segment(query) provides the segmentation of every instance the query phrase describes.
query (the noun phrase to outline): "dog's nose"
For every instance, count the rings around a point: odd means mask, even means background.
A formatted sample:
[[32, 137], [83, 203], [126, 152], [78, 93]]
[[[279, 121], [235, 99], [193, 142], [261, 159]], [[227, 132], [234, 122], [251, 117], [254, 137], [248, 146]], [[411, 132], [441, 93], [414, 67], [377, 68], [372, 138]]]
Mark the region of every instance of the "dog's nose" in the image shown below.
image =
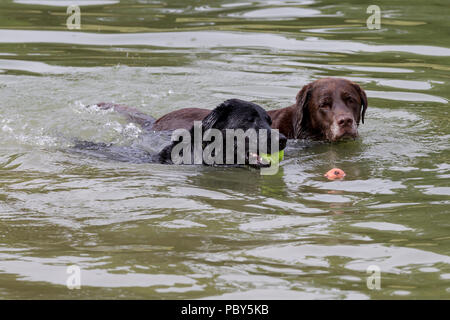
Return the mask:
[[351, 116], [347, 115], [342, 115], [337, 118], [337, 122], [340, 128], [341, 127], [352, 126], [353, 122], [353, 118]]
[[286, 136], [281, 133], [279, 133], [279, 150], [283, 150], [286, 146], [287, 140]]

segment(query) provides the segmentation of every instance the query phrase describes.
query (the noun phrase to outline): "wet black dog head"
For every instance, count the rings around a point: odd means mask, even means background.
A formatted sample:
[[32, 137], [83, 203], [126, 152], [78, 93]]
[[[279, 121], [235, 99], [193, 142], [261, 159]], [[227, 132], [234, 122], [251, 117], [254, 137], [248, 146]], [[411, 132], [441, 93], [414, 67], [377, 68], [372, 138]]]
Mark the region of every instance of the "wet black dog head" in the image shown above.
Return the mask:
[[264, 109], [257, 104], [237, 99], [231, 99], [225, 101], [213, 110], [208, 116], [203, 119], [202, 124], [205, 130], [213, 128], [221, 130], [228, 129], [241, 129], [245, 131], [249, 129], [262, 129], [271, 130], [271, 118]]
[[[249, 164], [256, 167], [260, 167], [265, 165], [259, 155], [260, 140], [266, 141], [266, 153], [272, 153], [271, 118], [263, 108], [256, 104], [238, 99], [230, 99], [221, 104], [213, 110], [202, 120], [201, 127], [202, 135], [214, 131], [209, 129], [215, 129], [221, 133], [222, 142], [222, 161], [216, 161], [215, 164], [231, 164], [229, 159], [233, 158], [232, 164], [241, 164], [238, 159], [243, 159], [245, 164]], [[160, 157], [162, 162], [171, 163], [170, 159], [172, 149], [180, 142], [176, 141], [162, 151]], [[216, 138], [213, 133], [213, 138], [206, 139], [202, 136], [203, 140], [201, 143], [202, 149], [209, 148], [215, 143], [218, 144]], [[279, 150], [285, 149], [287, 138], [280, 133], [274, 143], [278, 143]], [[196, 143], [195, 139], [195, 125], [190, 131], [192, 147]], [[244, 147], [239, 149], [238, 142], [244, 132]], [[228, 159], [226, 158], [227, 148], [233, 150], [233, 155]], [[256, 146], [256, 150], [251, 148], [252, 143]], [[218, 156], [216, 149], [212, 154]], [[227, 136], [232, 134], [236, 135], [233, 137]], [[232, 146], [226, 144], [232, 143]], [[253, 157], [253, 161], [249, 160]]]

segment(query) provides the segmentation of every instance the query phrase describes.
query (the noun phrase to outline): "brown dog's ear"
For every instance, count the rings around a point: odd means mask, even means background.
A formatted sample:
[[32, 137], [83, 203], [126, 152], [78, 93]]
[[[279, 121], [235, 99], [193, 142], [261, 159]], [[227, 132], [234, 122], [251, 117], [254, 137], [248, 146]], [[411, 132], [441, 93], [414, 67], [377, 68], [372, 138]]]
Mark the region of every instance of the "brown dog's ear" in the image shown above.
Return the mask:
[[303, 87], [298, 93], [296, 97], [296, 106], [294, 120], [294, 127], [295, 137], [298, 138], [302, 129], [301, 126], [302, 120], [308, 104], [311, 95], [312, 89], [312, 85], [311, 83], [304, 86]]
[[[368, 106], [367, 97], [365, 92], [358, 84], [354, 83], [352, 83], [354, 87], [357, 91], [360, 97], [362, 105], [361, 119], [363, 124], [364, 124], [364, 119], [366, 111]], [[359, 125], [359, 122], [358, 123]]]

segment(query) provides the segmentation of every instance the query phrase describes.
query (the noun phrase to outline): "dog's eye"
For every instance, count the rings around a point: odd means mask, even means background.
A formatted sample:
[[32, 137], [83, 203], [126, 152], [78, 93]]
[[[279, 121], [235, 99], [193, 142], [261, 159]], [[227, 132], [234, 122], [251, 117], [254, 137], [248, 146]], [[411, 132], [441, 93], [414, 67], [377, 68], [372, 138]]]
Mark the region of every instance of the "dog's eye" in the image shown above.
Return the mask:
[[329, 109], [330, 107], [331, 106], [327, 103], [323, 103], [318, 106], [322, 109]]
[[357, 101], [351, 97], [348, 97], [347, 100], [348, 103], [354, 103]]

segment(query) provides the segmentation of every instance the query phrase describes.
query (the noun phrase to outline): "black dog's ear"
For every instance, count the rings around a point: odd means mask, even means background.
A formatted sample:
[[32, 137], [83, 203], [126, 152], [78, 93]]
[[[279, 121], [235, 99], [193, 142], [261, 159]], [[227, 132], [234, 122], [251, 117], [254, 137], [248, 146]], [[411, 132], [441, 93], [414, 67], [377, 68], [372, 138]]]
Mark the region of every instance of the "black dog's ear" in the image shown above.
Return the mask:
[[171, 152], [175, 144], [176, 143], [171, 143], [171, 144], [167, 146], [159, 153], [158, 157], [158, 161], [161, 163], [168, 164], [172, 164], [171, 157]]
[[296, 105], [294, 117], [294, 127], [295, 137], [299, 137], [302, 129], [301, 126], [302, 120], [308, 105], [312, 90], [312, 85], [311, 83], [304, 86], [303, 87], [298, 93], [296, 97]]
[[[363, 125], [364, 123], [364, 119], [365, 115], [368, 105], [367, 97], [365, 92], [358, 84], [354, 83], [352, 83], [353, 87], [355, 88], [359, 95], [361, 100], [362, 106], [361, 118]], [[359, 125], [359, 120], [358, 123]]]
[[202, 121], [202, 131], [204, 132], [209, 129], [215, 127], [219, 120], [224, 119], [225, 119], [230, 110], [233, 103], [233, 100], [228, 100], [222, 103], [210, 112]]

